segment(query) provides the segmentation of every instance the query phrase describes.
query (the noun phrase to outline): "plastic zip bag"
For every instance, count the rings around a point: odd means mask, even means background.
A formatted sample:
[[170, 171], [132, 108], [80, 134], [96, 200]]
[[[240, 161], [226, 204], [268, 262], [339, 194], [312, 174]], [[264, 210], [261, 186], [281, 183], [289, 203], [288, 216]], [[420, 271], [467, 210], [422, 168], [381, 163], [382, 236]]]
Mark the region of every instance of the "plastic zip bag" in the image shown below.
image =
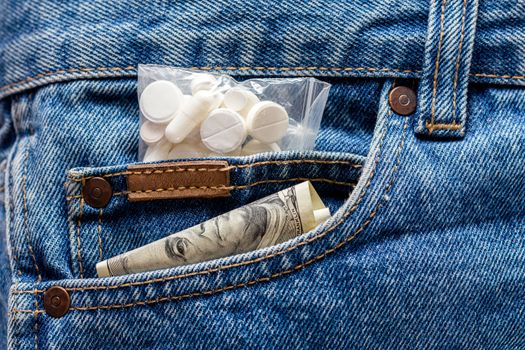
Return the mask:
[[139, 65], [138, 76], [138, 93], [141, 116], [139, 159], [144, 161], [221, 156], [242, 156], [265, 152], [272, 152], [288, 150], [310, 150], [314, 148], [322, 117], [331, 84], [310, 77], [290, 78], [257, 78], [239, 82], [227, 75], [156, 65]]

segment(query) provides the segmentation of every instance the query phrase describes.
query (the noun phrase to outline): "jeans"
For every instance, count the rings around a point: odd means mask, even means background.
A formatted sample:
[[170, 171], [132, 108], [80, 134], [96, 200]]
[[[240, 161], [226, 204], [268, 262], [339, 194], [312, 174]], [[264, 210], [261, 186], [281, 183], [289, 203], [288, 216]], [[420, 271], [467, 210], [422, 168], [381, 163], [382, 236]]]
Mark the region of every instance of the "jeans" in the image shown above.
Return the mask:
[[[0, 6], [0, 161], [1, 178], [0, 331], [1, 347], [10, 349], [317, 348], [525, 348], [525, 3], [513, 0], [301, 1], [180, 1], [175, 3], [134, 1], [3, 1]], [[136, 68], [138, 63], [154, 63], [228, 74], [236, 78], [313, 76], [333, 84], [314, 151], [294, 151], [226, 158], [230, 166], [231, 197], [163, 200], [131, 203], [127, 198], [127, 166], [137, 162], [139, 116], [136, 92]], [[334, 214], [327, 222], [295, 239], [257, 251], [176, 268], [117, 277], [96, 278], [95, 263], [140, 246], [297, 183], [308, 178]], [[93, 175], [105, 178], [112, 185], [113, 197], [105, 208], [93, 208], [84, 201], [82, 188]], [[407, 116], [396, 113], [388, 101], [391, 89], [402, 84], [417, 92], [417, 111]], [[71, 298], [65, 315], [54, 318], [46, 312], [45, 292], [59, 285]]]

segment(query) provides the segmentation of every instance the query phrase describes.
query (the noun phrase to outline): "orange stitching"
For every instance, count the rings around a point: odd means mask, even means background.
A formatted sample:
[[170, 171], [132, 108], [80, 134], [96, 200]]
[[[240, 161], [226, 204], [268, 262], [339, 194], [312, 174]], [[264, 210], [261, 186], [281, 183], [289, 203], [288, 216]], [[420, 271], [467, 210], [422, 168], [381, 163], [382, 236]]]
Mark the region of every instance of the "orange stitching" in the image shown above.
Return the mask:
[[26, 233], [26, 237], [28, 245], [28, 249], [34, 265], [38, 278], [38, 282], [42, 281], [42, 277], [37, 262], [33, 247], [31, 243], [30, 235], [30, 231], [28, 219], [27, 193], [27, 171], [29, 155], [30, 147], [31, 143], [28, 136], [28, 142], [25, 154], [25, 161], [24, 159], [25, 164], [24, 175], [22, 180], [23, 182], [22, 186], [23, 194], [24, 219], [24, 224]]
[[83, 264], [83, 260], [81, 254], [81, 242], [80, 238], [81, 228], [81, 222], [83, 213], [84, 201], [83, 197], [81, 195], [80, 202], [80, 209], [79, 216], [77, 220], [77, 260], [79, 264], [80, 279], [81, 278], [83, 278], [83, 271], [84, 273]]
[[469, 74], [472, 76], [487, 78], [506, 79], [520, 80], [525, 79], [525, 75], [504, 75], [490, 74], [478, 73]]
[[[170, 276], [137, 282], [130, 282], [117, 285], [103, 286], [93, 286], [77, 288], [75, 287], [65, 288], [66, 290], [71, 291], [107, 290], [117, 289], [126, 287], [146, 285], [159, 282], [166, 282], [174, 280], [217, 272], [228, 269], [252, 264], [277, 256], [284, 254], [297, 248], [312, 242], [323, 237], [337, 227], [353, 212], [354, 212], [360, 203], [368, 189], [375, 174], [375, 170], [380, 159], [383, 142], [387, 132], [385, 131], [382, 136], [374, 164], [366, 184], [353, 206], [335, 223], [324, 231], [320, 232], [319, 234], [288, 248], [271, 254], [250, 260], [206, 270], [193, 272], [174, 276]], [[11, 294], [24, 294], [32, 291], [22, 290], [14, 291]], [[39, 290], [40, 293], [44, 293], [46, 290]]]
[[467, 0], [464, 0], [463, 3], [462, 26], [461, 30], [460, 43], [458, 49], [458, 53], [456, 61], [455, 74], [453, 86], [453, 122], [455, 123], [456, 115], [457, 101], [456, 103], [457, 95], [457, 83], [459, 75], [459, 66], [461, 58], [462, 48], [464, 39], [465, 27], [465, 23], [467, 4]]
[[[415, 73], [420, 73], [421, 70], [398, 69], [392, 68], [374, 68], [358, 67], [354, 68], [350, 67], [259, 67], [193, 67], [189, 69], [208, 71], [215, 70], [219, 71], [252, 70], [283, 71], [319, 70], [320, 71], [359, 71], [382, 72]], [[12, 87], [50, 76], [71, 73], [85, 72], [102, 71], [132, 71], [136, 70], [136, 67], [130, 66], [125, 68], [113, 67], [84, 68], [52, 71], [50, 71], [38, 74], [32, 77], [26, 77], [25, 79], [15, 82], [0, 87], [0, 92], [8, 90]], [[525, 79], [525, 75], [516, 75], [504, 74], [500, 75], [494, 74], [477, 73], [469, 75], [478, 77], [504, 79], [519, 80]]]
[[[438, 45], [438, 49], [436, 57], [436, 62], [434, 74], [433, 84], [433, 88], [431, 106], [431, 124], [434, 124], [435, 118], [435, 107], [437, 91], [438, 77], [440, 60], [442, 41], [443, 41], [444, 25], [444, 17], [446, 2], [448, 0], [442, 0], [441, 12], [440, 21], [440, 33]], [[431, 131], [428, 132], [431, 134]]]
[[[287, 270], [275, 273], [267, 277], [260, 278], [250, 281], [202, 292], [195, 292], [181, 295], [161, 297], [148, 300], [125, 304], [102, 305], [83, 307], [71, 307], [70, 310], [83, 311], [89, 311], [101, 309], [115, 309], [154, 304], [167, 301], [174, 301], [197, 296], [208, 296], [229, 290], [242, 287], [249, 286], [262, 282], [266, 282], [270, 280], [299, 270], [322, 258], [340, 248], [352, 240], [368, 226], [376, 215], [378, 211], [382, 206], [384, 202], [379, 201], [374, 209], [360, 227], [349, 237], [335, 246], [305, 262]], [[370, 184], [379, 161], [381, 148], [386, 132], [383, 135], [374, 166], [372, 170], [366, 186], [353, 207], [342, 216], [339, 221], [325, 231], [314, 237], [316, 239], [337, 227], [357, 206], [362, 199]], [[402, 138], [397, 152], [397, 161], [392, 173], [390, 182], [386, 190], [386, 194], [390, 192], [393, 186], [399, 166], [401, 162], [401, 155], [404, 148], [406, 132], [408, 125], [408, 117], [405, 117]], [[88, 288], [65, 288], [68, 290], [85, 290]], [[103, 289], [110, 289], [117, 288], [120, 286], [108, 286]], [[91, 288], [101, 289], [99, 285]], [[212, 269], [204, 272], [209, 273]], [[183, 275], [171, 277], [182, 277]], [[135, 286], [139, 283], [135, 281]], [[278, 252], [272, 255], [277, 255]], [[231, 265], [224, 268], [233, 266]]]
[[[191, 70], [214, 71], [244, 71], [248, 70], [285, 71], [312, 71], [316, 70], [325, 71], [359, 71], [382, 72], [418, 73], [419, 71], [415, 70], [388, 68], [376, 68], [358, 67], [354, 68], [350, 67], [264, 67], [260, 66], [250, 67], [226, 67], [217, 66], [213, 67], [190, 67]], [[51, 71], [38, 74], [32, 77], [27, 77], [23, 80], [5, 85], [0, 88], [0, 91], [6, 90], [13, 86], [31, 82], [31, 81], [50, 76], [71, 73], [89, 72], [98, 71], [133, 71], [137, 68], [133, 66], [129, 66], [124, 68], [115, 67], [111, 68], [104, 67], [92, 68], [85, 68]]]
[[443, 130], [441, 129], [448, 130], [458, 130], [462, 128], [462, 125], [455, 122], [455, 121], [449, 124], [444, 124], [440, 123], [436, 124], [431, 124], [431, 123], [427, 121], [426, 126], [429, 131], [429, 135], [430, 134], [435, 130]]
[[340, 185], [355, 185], [355, 183], [341, 182], [327, 179], [317, 178], [313, 179], [305, 178], [293, 178], [289, 179], [279, 179], [263, 180], [245, 185], [231, 186], [220, 185], [218, 186], [184, 186], [164, 188], [153, 189], [143, 190], [129, 191], [126, 193], [147, 193], [156, 192], [175, 191], [179, 191], [199, 189], [205, 189], [218, 190], [232, 190], [243, 189], [255, 186], [266, 183], [278, 183], [287, 182], [304, 181], [323, 182]]
[[[354, 169], [362, 168], [362, 164], [356, 164], [349, 161], [341, 161], [335, 160], [331, 161], [321, 160], [314, 160], [307, 159], [303, 160], [293, 160], [271, 161], [262, 161], [248, 164], [234, 165], [218, 168], [172, 168], [160, 170], [126, 171], [102, 175], [102, 177], [110, 177], [132, 175], [146, 175], [167, 173], [180, 172], [219, 172], [228, 171], [234, 169], [255, 167], [265, 165], [300, 164], [336, 164], [351, 165]], [[89, 179], [97, 176], [88, 176], [90, 177], [71, 178], [71, 181], [80, 182], [84, 179]]]
[[[73, 200], [75, 199], [79, 199], [83, 197], [83, 195], [70, 195], [65, 197], [67, 201]], [[116, 196], [127, 195], [128, 192], [124, 191], [122, 192], [117, 192], [113, 193], [113, 196]]]
[[[112, 195], [126, 195], [130, 193], [149, 193], [154, 192], [175, 191], [179, 191], [199, 189], [224, 190], [236, 190], [243, 189], [255, 186], [266, 183], [277, 183], [286, 182], [305, 181], [322, 182], [339, 185], [350, 186], [354, 186], [356, 183], [348, 182], [344, 182], [338, 181], [322, 178], [292, 178], [288, 179], [273, 179], [263, 180], [256, 182], [250, 183], [245, 185], [229, 186], [224, 185], [212, 186], [183, 186], [164, 188], [144, 190], [128, 191], [117, 192]], [[73, 195], [65, 197], [68, 200], [78, 199], [82, 198], [82, 195]]]
[[99, 210], [98, 225], [97, 231], [98, 235], [99, 253], [99, 260], [102, 261], [104, 260], [103, 256], [102, 243], [101, 234], [102, 228], [101, 223], [102, 225], [102, 216], [103, 210], [102, 208]]

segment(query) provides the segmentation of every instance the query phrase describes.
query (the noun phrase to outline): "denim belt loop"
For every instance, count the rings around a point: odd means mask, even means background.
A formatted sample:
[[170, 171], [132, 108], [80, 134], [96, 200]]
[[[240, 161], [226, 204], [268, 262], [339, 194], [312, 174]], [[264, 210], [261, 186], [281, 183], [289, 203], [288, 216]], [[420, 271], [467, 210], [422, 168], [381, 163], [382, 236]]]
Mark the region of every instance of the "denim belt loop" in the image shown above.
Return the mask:
[[424, 64], [418, 91], [418, 122], [415, 133], [432, 137], [440, 137], [459, 138], [465, 135], [467, 96], [467, 91], [475, 36], [478, 5], [478, 0], [430, 0], [430, 7]]

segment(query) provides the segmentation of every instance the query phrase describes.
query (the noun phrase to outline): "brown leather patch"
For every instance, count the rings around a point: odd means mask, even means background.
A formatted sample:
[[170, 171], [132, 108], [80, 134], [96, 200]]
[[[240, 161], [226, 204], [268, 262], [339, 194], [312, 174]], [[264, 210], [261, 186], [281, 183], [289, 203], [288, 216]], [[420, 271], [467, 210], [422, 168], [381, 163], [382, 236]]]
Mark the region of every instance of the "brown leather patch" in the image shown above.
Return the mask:
[[131, 201], [145, 201], [163, 199], [188, 198], [205, 198], [229, 196], [230, 192], [229, 187], [229, 169], [227, 161], [209, 161], [202, 161], [174, 162], [166, 163], [142, 165], [144, 164], [130, 165], [128, 169], [127, 185], [128, 189], [128, 199]]

